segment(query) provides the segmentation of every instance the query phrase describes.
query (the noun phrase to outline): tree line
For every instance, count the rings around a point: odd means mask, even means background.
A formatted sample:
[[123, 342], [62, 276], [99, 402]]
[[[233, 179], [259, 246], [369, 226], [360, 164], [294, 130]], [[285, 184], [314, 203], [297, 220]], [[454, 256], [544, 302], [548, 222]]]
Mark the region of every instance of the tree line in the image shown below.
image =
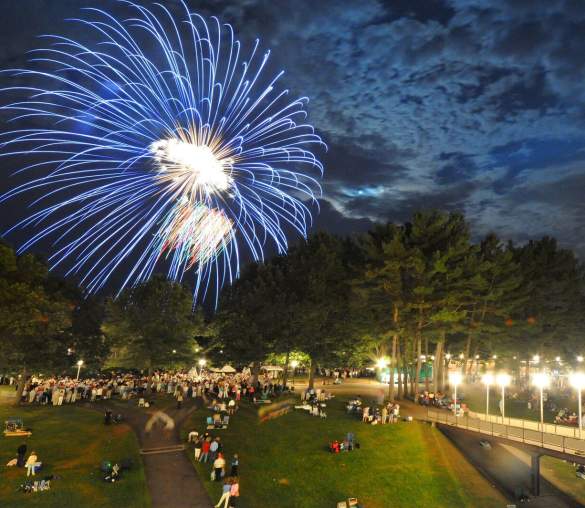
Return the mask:
[[67, 371], [77, 358], [83, 358], [88, 368], [131, 367], [149, 372], [154, 368], [192, 365], [202, 355], [217, 361], [251, 366], [256, 374], [264, 359], [281, 354], [287, 367], [291, 357], [301, 351], [310, 358], [310, 383], [318, 366], [361, 366], [384, 353], [392, 371], [400, 373], [398, 385], [390, 384], [391, 399], [417, 393], [424, 362], [433, 357], [433, 379], [425, 381], [441, 389], [449, 355], [460, 355], [467, 374], [473, 367], [476, 356], [573, 355], [579, 346], [583, 312], [583, 268], [572, 251], [559, 247], [553, 238], [547, 237], [520, 245], [505, 243], [492, 233], [479, 241], [472, 241], [468, 225], [462, 214], [428, 211], [416, 213], [408, 223], [376, 225], [369, 233], [345, 238], [318, 232], [289, 250], [289, 254], [246, 266], [237, 282], [221, 291], [218, 311], [210, 315], [192, 307], [192, 290], [158, 275], [140, 285], [125, 290], [116, 298], [86, 297], [74, 282], [50, 273], [42, 260], [31, 254], [18, 256], [9, 246], [0, 244], [0, 368], [18, 370], [24, 380], [29, 373]]

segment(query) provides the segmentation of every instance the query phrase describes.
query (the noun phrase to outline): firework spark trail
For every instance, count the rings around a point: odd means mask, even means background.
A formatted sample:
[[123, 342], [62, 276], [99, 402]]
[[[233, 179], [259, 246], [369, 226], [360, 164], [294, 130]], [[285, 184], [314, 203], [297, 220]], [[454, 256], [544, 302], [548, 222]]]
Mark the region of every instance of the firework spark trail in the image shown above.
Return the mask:
[[280, 254], [287, 250], [286, 229], [291, 228], [306, 237], [311, 221], [310, 204], [317, 205], [323, 168], [312, 150], [324, 143], [306, 121], [306, 98], [287, 100], [288, 90], [278, 90], [277, 83], [283, 72], [266, 82], [265, 72], [269, 51], [261, 55], [258, 40], [245, 61], [232, 28], [211, 17], [209, 22], [183, 5], [184, 15], [178, 20], [159, 3], [152, 10], [125, 0], [119, 1], [134, 10], [135, 16], [121, 21], [99, 8], [84, 9], [87, 18], [72, 20], [92, 31], [100, 40], [89, 44], [61, 36], [44, 36], [53, 42], [48, 48], [33, 51], [32, 68], [7, 71], [17, 78], [30, 80], [35, 85], [6, 87], [2, 92], [22, 94], [24, 98], [1, 107], [14, 113], [13, 121], [29, 123], [29, 127], [0, 134], [0, 156], [33, 156], [33, 161], [18, 171], [29, 176], [27, 182], [2, 195], [1, 202], [23, 194], [43, 192], [30, 204], [37, 209], [10, 229], [27, 228], [35, 231], [19, 251], [26, 250], [45, 238], [51, 238], [55, 249], [50, 259], [53, 267], [68, 263], [68, 273], [83, 273], [82, 282], [90, 292], [100, 289], [124, 261], [132, 260], [120, 289], [148, 279], [162, 259], [167, 261], [169, 279], [180, 280], [193, 267], [197, 291], [206, 294], [210, 281], [219, 287], [239, 274], [240, 244], [247, 247], [253, 259], [262, 261], [265, 245], [271, 240]]

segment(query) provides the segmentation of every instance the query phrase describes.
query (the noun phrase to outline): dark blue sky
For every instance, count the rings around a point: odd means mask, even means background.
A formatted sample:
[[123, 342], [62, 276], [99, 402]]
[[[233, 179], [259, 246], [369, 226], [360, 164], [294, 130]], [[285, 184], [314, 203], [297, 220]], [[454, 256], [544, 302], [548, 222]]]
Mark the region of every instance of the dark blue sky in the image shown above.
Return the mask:
[[[582, 196], [585, 179], [585, 3], [581, 0], [355, 0], [245, 0], [190, 2], [194, 10], [217, 15], [233, 24], [243, 43], [260, 36], [264, 48], [271, 48], [274, 69], [286, 68], [284, 83], [297, 93], [310, 96], [310, 119], [329, 144], [329, 151], [325, 156], [324, 199], [318, 225], [336, 232], [363, 230], [374, 220], [405, 221], [417, 208], [432, 207], [463, 211], [471, 222], [476, 237], [492, 230], [504, 238], [519, 241], [548, 234], [585, 254], [585, 209]], [[33, 36], [44, 33], [60, 33], [70, 28], [62, 19], [76, 15], [82, 5], [98, 5], [114, 12], [117, 7], [114, 1], [34, 0], [0, 0], [0, 68], [24, 65], [24, 51], [39, 45]], [[171, 9], [175, 2], [163, 1]]]

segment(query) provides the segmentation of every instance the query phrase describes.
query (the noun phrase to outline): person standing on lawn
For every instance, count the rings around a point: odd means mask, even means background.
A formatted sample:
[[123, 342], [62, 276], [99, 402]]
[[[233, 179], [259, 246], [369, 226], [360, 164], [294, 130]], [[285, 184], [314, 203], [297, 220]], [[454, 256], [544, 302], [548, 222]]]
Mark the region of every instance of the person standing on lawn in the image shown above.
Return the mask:
[[231, 462], [231, 467], [230, 476], [233, 477], [238, 477], [239, 459], [238, 454], [234, 454], [233, 458]]
[[213, 463], [213, 467], [215, 472], [215, 481], [221, 481], [225, 474], [225, 468], [226, 462], [224, 458], [223, 459], [223, 454], [219, 453], [217, 457], [214, 461]]
[[227, 508], [229, 503], [231, 492], [232, 481], [230, 478], [226, 478], [224, 482], [223, 488], [222, 491], [222, 495], [219, 500], [215, 506], [215, 508], [220, 508], [223, 502], [225, 508]]
[[205, 439], [202, 444], [201, 449], [201, 454], [199, 460], [199, 462], [205, 463], [208, 461], [210, 449], [210, 440], [206, 439]]
[[230, 508], [237, 508], [237, 501], [239, 497], [240, 493], [239, 488], [239, 480], [235, 477], [231, 485], [230, 498], [229, 497], [230, 502], [229, 504]]

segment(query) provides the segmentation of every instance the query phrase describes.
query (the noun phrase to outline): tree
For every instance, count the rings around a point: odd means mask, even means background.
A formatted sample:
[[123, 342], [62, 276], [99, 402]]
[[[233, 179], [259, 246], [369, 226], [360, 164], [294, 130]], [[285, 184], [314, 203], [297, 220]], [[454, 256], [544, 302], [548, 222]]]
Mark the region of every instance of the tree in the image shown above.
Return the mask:
[[16, 401], [18, 402], [27, 382], [29, 373], [36, 371], [45, 371], [54, 367], [60, 357], [64, 357], [67, 351], [63, 346], [63, 331], [70, 326], [72, 303], [57, 289], [52, 285], [47, 266], [34, 255], [28, 254], [17, 256], [12, 248], [4, 244], [0, 244], [0, 331], [3, 339], [0, 343], [0, 361], [3, 367], [20, 371]]
[[116, 349], [111, 363], [116, 366], [139, 367], [145, 369], [150, 377], [153, 368], [185, 364], [193, 360], [193, 351], [194, 337], [198, 330], [192, 311], [192, 295], [185, 287], [160, 275], [156, 275], [147, 281], [137, 286], [124, 290], [118, 298], [109, 300], [106, 307], [106, 316], [103, 327], [104, 334], [111, 339]]

